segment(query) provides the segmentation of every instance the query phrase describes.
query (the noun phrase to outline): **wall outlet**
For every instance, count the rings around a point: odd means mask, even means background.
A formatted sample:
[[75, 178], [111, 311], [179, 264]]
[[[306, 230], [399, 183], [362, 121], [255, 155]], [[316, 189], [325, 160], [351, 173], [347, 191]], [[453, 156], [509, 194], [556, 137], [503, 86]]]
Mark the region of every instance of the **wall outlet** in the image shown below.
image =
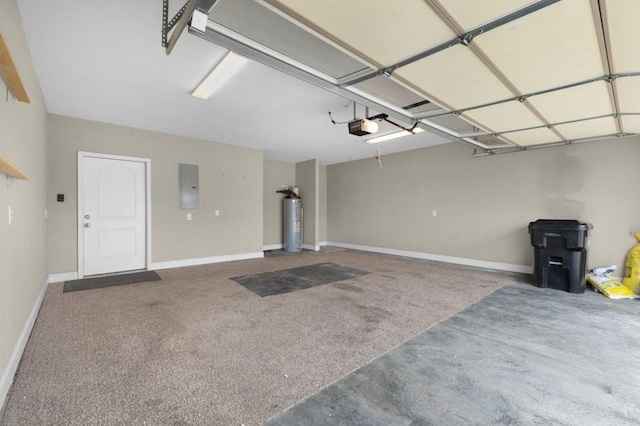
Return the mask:
[[215, 216], [220, 216], [220, 212], [219, 210], [215, 210], [214, 213]]
[[191, 221], [192, 219], [192, 215], [191, 213], [187, 213], [187, 221]]

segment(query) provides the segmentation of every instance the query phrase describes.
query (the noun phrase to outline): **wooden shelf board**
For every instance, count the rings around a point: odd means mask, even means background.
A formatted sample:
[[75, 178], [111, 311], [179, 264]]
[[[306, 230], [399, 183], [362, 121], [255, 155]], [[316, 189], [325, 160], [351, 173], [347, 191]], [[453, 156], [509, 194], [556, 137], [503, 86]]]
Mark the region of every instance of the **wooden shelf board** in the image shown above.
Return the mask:
[[0, 32], [0, 71], [4, 77], [12, 92], [18, 101], [26, 103], [30, 103], [28, 96], [20, 78], [19, 74], [11, 56], [8, 48]]
[[9, 161], [0, 155], [0, 172], [12, 177], [23, 180], [28, 180], [28, 177]]

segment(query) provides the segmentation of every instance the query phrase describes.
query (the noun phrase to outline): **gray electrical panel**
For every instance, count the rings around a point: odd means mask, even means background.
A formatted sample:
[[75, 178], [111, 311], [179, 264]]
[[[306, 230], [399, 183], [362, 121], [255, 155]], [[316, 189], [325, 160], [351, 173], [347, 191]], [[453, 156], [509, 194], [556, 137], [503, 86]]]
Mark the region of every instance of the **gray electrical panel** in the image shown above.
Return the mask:
[[198, 208], [198, 198], [199, 176], [199, 165], [179, 164], [179, 197], [180, 209], [187, 209], [192, 210]]

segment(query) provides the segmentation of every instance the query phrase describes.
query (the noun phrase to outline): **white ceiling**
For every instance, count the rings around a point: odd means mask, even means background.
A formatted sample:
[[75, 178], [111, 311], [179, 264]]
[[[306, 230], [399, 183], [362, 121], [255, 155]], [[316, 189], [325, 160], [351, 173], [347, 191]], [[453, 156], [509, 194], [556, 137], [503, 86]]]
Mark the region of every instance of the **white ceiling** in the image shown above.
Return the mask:
[[[49, 113], [262, 149], [266, 158], [294, 162], [317, 158], [325, 165], [375, 156], [378, 148], [382, 155], [444, 143], [449, 141], [427, 132], [375, 145], [366, 144], [363, 138], [348, 134], [346, 125], [332, 125], [327, 112], [331, 111], [337, 122], [353, 118], [353, 109], [348, 100], [253, 61], [244, 67], [228, 84], [206, 101], [192, 97], [191, 92], [227, 51], [184, 31], [171, 55], [167, 56], [161, 44], [162, 0], [142, 0], [130, 1], [18, 0], [24, 28]], [[181, 0], [171, 0], [170, 6], [171, 17], [184, 4]], [[394, 131], [393, 126], [385, 124], [378, 133]], [[364, 116], [364, 107], [358, 106], [358, 116]]]
[[[640, 11], [640, 0], [492, 0], [491, 4], [478, 0], [406, 0], [392, 8], [385, 0], [323, 0], [200, 0], [196, 3], [209, 14], [205, 32], [192, 29], [183, 33], [171, 55], [166, 57], [160, 43], [162, 0], [91, 2], [18, 0], [49, 112], [263, 149], [267, 158], [297, 162], [313, 158], [329, 164], [397, 152], [448, 142], [443, 136], [492, 153], [552, 146], [637, 133], [640, 114], [640, 62], [635, 43], [640, 35], [635, 19]], [[370, 105], [407, 127], [415, 123], [428, 131], [370, 146], [363, 137], [348, 135], [346, 124], [332, 125], [326, 112], [331, 111], [338, 122], [353, 118], [352, 104], [346, 98]], [[193, 98], [190, 93], [227, 52], [214, 42], [275, 68], [252, 61], [207, 101]], [[187, 0], [171, 0], [170, 18]], [[398, 130], [384, 121], [376, 136]], [[326, 91], [274, 69], [282, 70], [323, 87]], [[364, 106], [359, 105], [357, 117], [365, 116]]]

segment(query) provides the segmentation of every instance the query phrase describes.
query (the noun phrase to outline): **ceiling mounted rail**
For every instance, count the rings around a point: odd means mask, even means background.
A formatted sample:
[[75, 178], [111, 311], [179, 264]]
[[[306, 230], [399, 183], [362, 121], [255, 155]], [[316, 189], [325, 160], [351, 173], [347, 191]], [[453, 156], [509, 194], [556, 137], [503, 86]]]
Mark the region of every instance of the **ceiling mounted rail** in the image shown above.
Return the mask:
[[[188, 32], [285, 73], [385, 114], [411, 127], [416, 125], [435, 134], [485, 152], [516, 151], [600, 139], [602, 135], [621, 137], [638, 133], [640, 124], [638, 103], [630, 93], [638, 86], [640, 66], [630, 50], [615, 41], [635, 39], [633, 26], [611, 26], [625, 15], [631, 16], [637, 8], [598, 0], [554, 0], [520, 1], [515, 4], [492, 4], [489, 8], [463, 6], [456, 0], [427, 0], [413, 4], [406, 29], [401, 18], [380, 10], [364, 12], [355, 19], [347, 18], [367, 2], [345, 5], [346, 16], [338, 15], [339, 0], [328, 1], [327, 5], [285, 0], [196, 0], [195, 11]], [[360, 36], [372, 23], [379, 25], [389, 24], [388, 31], [369, 37]], [[577, 46], [567, 37], [573, 33], [583, 42]], [[263, 26], [251, 26], [252, 19], [263, 21]], [[557, 31], [561, 39], [552, 37]]]
[[[468, 46], [475, 37], [523, 17], [560, 1], [561, 0], [541, 0], [480, 26], [460, 36], [397, 62], [383, 69], [373, 70], [369, 68], [342, 78], [331, 77], [239, 34], [209, 19], [205, 32], [189, 27], [189, 32], [219, 45], [235, 51], [257, 61], [325, 89], [409, 123], [413, 126], [417, 124], [439, 136], [484, 150], [486, 146], [480, 142], [469, 138], [460, 138], [458, 132], [436, 123], [391, 103], [385, 101], [365, 91], [358, 89], [355, 85], [381, 75], [389, 77], [398, 68], [435, 54], [448, 48], [460, 44]], [[217, 0], [199, 0], [197, 9], [208, 14]], [[303, 26], [305, 30], [312, 32], [311, 28]], [[364, 58], [360, 58], [363, 63], [367, 62]]]
[[506, 134], [529, 130], [544, 128], [550, 128], [573, 123], [583, 122], [605, 118], [612, 118], [617, 119], [624, 116], [640, 116], [640, 113], [611, 113], [597, 116], [565, 121], [561, 122], [551, 123], [547, 125], [534, 126], [498, 132], [484, 132], [480, 131], [471, 133], [459, 134], [460, 137], [495, 136], [497, 137]]
[[196, 9], [206, 14], [208, 14], [211, 10], [218, 0], [199, 0]]
[[527, 151], [563, 146], [599, 140], [604, 140], [614, 138], [624, 138], [638, 135], [635, 133], [623, 133], [618, 133], [575, 139], [542, 144], [517, 147], [500, 148], [492, 149], [488, 149], [481, 153], [474, 153], [473, 157], [482, 157], [492, 155], [506, 154]]
[[339, 87], [336, 79], [316, 70], [237, 33], [223, 26], [209, 20], [206, 30], [202, 32], [189, 26], [188, 32], [244, 56], [309, 83], [385, 114], [389, 116], [408, 123], [412, 126], [418, 123], [426, 130], [441, 137], [464, 144], [476, 149], [483, 150], [487, 149], [479, 142], [466, 140], [459, 138], [456, 133], [438, 125], [434, 125], [427, 120], [417, 120], [413, 118], [413, 114], [399, 106], [394, 105], [355, 87]]
[[613, 83], [617, 78], [632, 77], [640, 77], [640, 72], [629, 72], [627, 73], [623, 73], [608, 75], [581, 81], [560, 86], [535, 92], [529, 93], [479, 105], [455, 110], [420, 113], [415, 114], [414, 118], [418, 119], [425, 118], [433, 118], [451, 115], [460, 115], [465, 112], [488, 107], [514, 101], [523, 102], [529, 98], [550, 93], [597, 82], [603, 81], [609, 83]]

